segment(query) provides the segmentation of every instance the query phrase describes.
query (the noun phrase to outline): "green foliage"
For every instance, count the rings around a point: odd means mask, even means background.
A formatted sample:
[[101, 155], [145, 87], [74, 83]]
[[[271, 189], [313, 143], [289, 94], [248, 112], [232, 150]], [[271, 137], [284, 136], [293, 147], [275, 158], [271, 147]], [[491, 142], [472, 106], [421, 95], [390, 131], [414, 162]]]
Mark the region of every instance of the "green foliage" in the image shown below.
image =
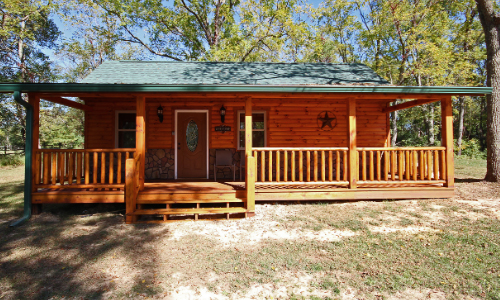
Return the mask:
[[66, 149], [79, 148], [83, 148], [84, 138], [84, 115], [83, 111], [43, 101], [41, 104], [40, 117], [40, 143], [42, 148], [62, 148]]
[[24, 165], [24, 163], [25, 159], [23, 155], [16, 155], [18, 154], [12, 155], [8, 155], [0, 154], [0, 166], [4, 167], [7, 166], [19, 166]]
[[[470, 158], [479, 159], [486, 159], [486, 153], [483, 149], [482, 151], [479, 141], [476, 139], [472, 139], [468, 140], [463, 140], [461, 146], [462, 152], [461, 152], [463, 156], [466, 156]], [[455, 139], [455, 152], [457, 152], [458, 148], [457, 144]]]

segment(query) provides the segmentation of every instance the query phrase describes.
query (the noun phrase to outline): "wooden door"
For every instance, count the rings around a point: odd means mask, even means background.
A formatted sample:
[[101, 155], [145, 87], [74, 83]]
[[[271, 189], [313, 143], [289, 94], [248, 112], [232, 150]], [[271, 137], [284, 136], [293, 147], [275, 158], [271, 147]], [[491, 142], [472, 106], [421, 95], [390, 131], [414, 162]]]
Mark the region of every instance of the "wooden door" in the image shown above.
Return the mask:
[[200, 178], [207, 179], [207, 173], [207, 114], [203, 112], [179, 112], [177, 119], [177, 130], [176, 134], [177, 138], [177, 178]]

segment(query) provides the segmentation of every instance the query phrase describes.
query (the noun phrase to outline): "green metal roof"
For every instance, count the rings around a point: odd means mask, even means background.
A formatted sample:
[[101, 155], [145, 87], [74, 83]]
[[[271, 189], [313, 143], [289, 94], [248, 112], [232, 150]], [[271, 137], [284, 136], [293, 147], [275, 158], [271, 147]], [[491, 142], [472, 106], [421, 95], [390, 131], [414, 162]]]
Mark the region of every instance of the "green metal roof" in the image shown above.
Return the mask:
[[293, 93], [386, 93], [409, 94], [438, 94], [461, 95], [483, 95], [492, 93], [492, 87], [465, 87], [443, 86], [421, 87], [393, 86], [289, 86], [285, 85], [277, 86], [239, 85], [161, 85], [131, 84], [89, 84], [67, 83], [41, 83], [37, 84], [23, 83], [0, 83], [0, 93], [11, 93], [15, 91], [25, 92], [56, 93], [90, 93], [97, 92], [101, 93], [110, 92], [124, 92], [128, 93], [141, 92], [270, 92]]
[[154, 84], [177, 85], [257, 85], [261, 86], [300, 85], [383, 85], [390, 84], [386, 80], [379, 76], [367, 66], [362, 64], [337, 64], [315, 63], [248, 63], [226, 62], [177, 62], [155, 61], [106, 61], [85, 78], [82, 83], [107, 84]]
[[376, 93], [399, 94], [438, 94], [461, 95], [483, 95], [492, 93], [492, 88], [486, 87], [465, 87], [443, 86], [422, 87], [392, 86], [366, 66], [361, 64], [324, 64], [306, 63], [302, 64], [274, 63], [229, 63], [207, 62], [153, 62], [131, 61], [109, 61], [102, 64], [81, 83], [0, 83], [0, 93], [10, 93], [15, 91], [26, 92], [55, 93], [90, 93], [123, 92], [127, 93], [148, 92], [244, 92], [317, 93]]

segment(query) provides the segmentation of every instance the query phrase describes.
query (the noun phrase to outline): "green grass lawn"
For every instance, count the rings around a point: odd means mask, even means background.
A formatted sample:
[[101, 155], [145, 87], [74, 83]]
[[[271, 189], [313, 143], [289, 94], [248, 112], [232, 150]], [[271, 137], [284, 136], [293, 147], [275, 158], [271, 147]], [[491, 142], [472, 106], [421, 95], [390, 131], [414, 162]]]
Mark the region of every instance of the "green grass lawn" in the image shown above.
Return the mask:
[[119, 205], [47, 205], [44, 213], [19, 228], [9, 228], [7, 224], [22, 214], [22, 168], [0, 169], [0, 299], [120, 299], [124, 298], [193, 299], [407, 299], [500, 299], [500, 198], [489, 197], [498, 193], [498, 185], [481, 182], [485, 172], [485, 160], [456, 159], [457, 198], [449, 200], [424, 200], [299, 204], [256, 205], [257, 216], [246, 220], [170, 223], [157, 225], [125, 225], [123, 221], [123, 207]]

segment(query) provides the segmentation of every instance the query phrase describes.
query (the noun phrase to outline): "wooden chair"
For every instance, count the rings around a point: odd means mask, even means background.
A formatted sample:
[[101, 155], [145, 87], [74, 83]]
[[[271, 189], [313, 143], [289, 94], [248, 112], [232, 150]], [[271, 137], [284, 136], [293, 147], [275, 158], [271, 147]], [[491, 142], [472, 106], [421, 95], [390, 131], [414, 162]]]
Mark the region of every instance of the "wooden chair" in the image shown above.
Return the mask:
[[233, 172], [233, 181], [235, 181], [235, 164], [233, 164], [233, 156], [231, 151], [229, 150], [216, 150], [215, 156], [214, 171], [214, 179], [216, 182], [217, 170], [219, 169], [228, 167], [229, 169], [230, 167]]

